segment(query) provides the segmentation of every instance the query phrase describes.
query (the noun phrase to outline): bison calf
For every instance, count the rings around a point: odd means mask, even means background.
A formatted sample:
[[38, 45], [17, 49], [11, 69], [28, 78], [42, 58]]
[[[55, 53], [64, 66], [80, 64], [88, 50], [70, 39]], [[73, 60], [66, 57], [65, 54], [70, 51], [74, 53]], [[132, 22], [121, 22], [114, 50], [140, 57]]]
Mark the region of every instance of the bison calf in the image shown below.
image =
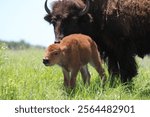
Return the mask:
[[90, 75], [87, 66], [88, 62], [89, 63], [95, 68], [101, 77], [102, 81], [102, 87], [104, 84], [104, 82], [106, 79], [105, 75], [104, 70], [101, 65], [101, 61], [100, 56], [98, 51], [97, 46], [93, 40], [88, 36], [81, 34], [73, 34], [63, 38], [60, 42], [60, 43], [53, 44], [49, 46], [46, 50], [43, 62], [46, 66], [51, 66], [55, 64], [57, 64], [62, 67], [62, 69], [64, 77], [64, 85], [68, 87], [74, 88], [78, 71], [80, 71], [82, 76], [83, 82], [89, 84], [90, 82]]

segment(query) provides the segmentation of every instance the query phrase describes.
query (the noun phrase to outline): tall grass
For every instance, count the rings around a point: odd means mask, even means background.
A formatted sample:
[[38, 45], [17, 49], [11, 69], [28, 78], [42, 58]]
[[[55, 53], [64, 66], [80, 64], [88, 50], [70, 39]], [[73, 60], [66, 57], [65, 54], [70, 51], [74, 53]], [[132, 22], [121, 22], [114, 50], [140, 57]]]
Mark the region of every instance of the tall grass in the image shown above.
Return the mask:
[[[137, 57], [137, 61], [139, 66], [138, 72], [139, 70], [139, 75], [135, 77], [133, 81], [132, 90], [126, 86], [122, 86], [118, 78], [115, 79], [116, 85], [113, 89], [109, 87], [109, 82], [107, 82], [106, 86], [104, 91], [103, 92], [100, 86], [100, 81], [97, 72], [90, 65], [89, 67], [91, 75], [91, 82], [90, 86], [84, 86], [79, 72], [77, 80], [76, 89], [73, 91], [67, 90], [63, 85], [63, 76], [61, 70], [61, 68], [57, 66], [50, 67], [46, 67], [42, 64], [42, 60], [44, 52], [44, 50], [40, 49], [29, 49], [27, 50], [6, 50], [0, 53], [0, 61], [4, 61], [0, 63], [0, 99], [12, 99], [33, 100], [37, 99], [38, 100], [56, 100], [60, 99], [67, 100], [89, 99], [100, 100], [107, 100], [111, 99], [115, 100], [132, 99], [150, 99], [150, 58], [146, 57], [142, 60], [138, 58]], [[6, 56], [4, 57], [1, 56]]]
[[0, 43], [0, 65], [3, 63], [6, 58], [6, 57], [5, 53], [4, 53], [7, 48], [8, 47], [4, 44], [6, 43]]

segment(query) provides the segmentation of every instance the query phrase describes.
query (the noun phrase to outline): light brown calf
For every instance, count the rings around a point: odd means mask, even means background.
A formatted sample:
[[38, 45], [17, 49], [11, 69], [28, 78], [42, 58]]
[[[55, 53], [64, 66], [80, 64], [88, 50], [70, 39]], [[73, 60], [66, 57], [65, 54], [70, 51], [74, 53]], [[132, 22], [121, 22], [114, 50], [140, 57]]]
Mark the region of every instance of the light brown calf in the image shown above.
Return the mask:
[[[95, 68], [101, 77], [102, 81], [102, 87], [104, 84], [104, 82], [106, 79], [104, 71], [101, 65], [101, 61], [100, 56], [98, 51], [97, 46], [93, 40], [88, 36], [81, 34], [73, 34], [63, 38], [60, 42], [60, 43], [50, 45], [46, 50], [43, 62], [46, 66], [51, 66], [55, 64], [61, 65], [64, 76], [64, 85], [68, 87], [74, 88], [75, 86], [75, 85], [77, 74], [80, 70], [82, 76], [83, 82], [86, 83], [90, 83], [90, 75], [87, 66], [88, 62], [89, 63]], [[70, 77], [71, 74], [71, 79]]]

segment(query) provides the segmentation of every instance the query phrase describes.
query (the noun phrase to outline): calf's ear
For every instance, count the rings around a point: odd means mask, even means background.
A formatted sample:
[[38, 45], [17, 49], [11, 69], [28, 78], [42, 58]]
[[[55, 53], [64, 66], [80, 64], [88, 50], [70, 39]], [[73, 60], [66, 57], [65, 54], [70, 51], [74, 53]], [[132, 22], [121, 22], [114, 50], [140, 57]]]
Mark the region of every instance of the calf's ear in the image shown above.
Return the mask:
[[61, 51], [63, 51], [67, 50], [67, 46], [62, 46], [60, 47]]

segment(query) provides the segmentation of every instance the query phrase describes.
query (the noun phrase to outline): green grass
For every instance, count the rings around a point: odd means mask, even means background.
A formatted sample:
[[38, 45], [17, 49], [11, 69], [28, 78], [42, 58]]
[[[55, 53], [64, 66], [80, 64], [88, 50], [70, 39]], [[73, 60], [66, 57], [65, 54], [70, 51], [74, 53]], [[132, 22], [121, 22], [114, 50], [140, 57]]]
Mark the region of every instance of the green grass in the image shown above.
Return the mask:
[[91, 82], [90, 86], [84, 86], [81, 77], [80, 72], [78, 75], [76, 87], [75, 91], [66, 90], [63, 85], [63, 76], [61, 70], [61, 68], [57, 66], [50, 67], [46, 67], [42, 64], [42, 60], [44, 52], [44, 50], [36, 49], [30, 49], [28, 50], [20, 50], [16, 51], [14, 50], [10, 50], [0, 51], [0, 99], [5, 100], [9, 100], [7, 99], [14, 100], [12, 99], [19, 100], [59, 100], [76, 100], [81, 99], [91, 100], [89, 99], [98, 100], [111, 100], [146, 99], [150, 99], [150, 58], [146, 57], [145, 56], [144, 60], [137, 58], [137, 60], [139, 67], [138, 72], [139, 70], [139, 75], [134, 78], [132, 90], [128, 88], [126, 87], [128, 86], [122, 86], [119, 80], [118, 79], [120, 78], [116, 78], [116, 85], [113, 89], [109, 87], [109, 82], [107, 82], [105, 89], [103, 92], [100, 86], [100, 81], [97, 72], [90, 65], [89, 67], [91, 75]]

